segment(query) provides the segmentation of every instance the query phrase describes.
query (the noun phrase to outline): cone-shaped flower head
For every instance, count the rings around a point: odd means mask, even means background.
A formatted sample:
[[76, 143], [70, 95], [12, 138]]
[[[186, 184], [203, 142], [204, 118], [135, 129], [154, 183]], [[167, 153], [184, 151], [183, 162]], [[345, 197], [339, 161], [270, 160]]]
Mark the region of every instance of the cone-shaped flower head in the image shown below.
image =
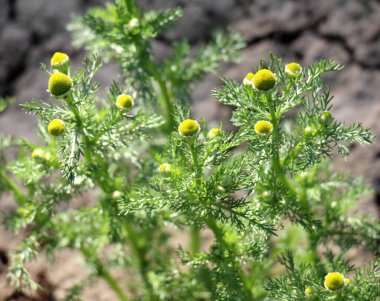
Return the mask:
[[70, 77], [69, 77], [65, 74], [60, 72], [56, 72], [51, 75], [48, 84], [48, 93], [49, 91], [53, 97], [59, 98], [63, 97], [69, 92], [72, 87], [73, 83]]
[[200, 127], [199, 123], [195, 120], [189, 119], [185, 119], [187, 120], [182, 121], [178, 128], [178, 131], [181, 136], [186, 137], [190, 137], [195, 135], [199, 133], [200, 131]]
[[297, 77], [302, 71], [302, 67], [297, 63], [293, 62], [288, 64], [285, 66], [285, 71], [286, 75], [287, 75], [292, 78]]
[[61, 120], [59, 119], [55, 119], [51, 121], [48, 126], [48, 132], [53, 136], [59, 136], [63, 134], [65, 130], [65, 123]]
[[60, 52], [55, 52], [51, 59], [51, 64], [52, 68], [62, 72], [67, 74], [67, 70], [70, 65], [70, 59], [68, 55], [64, 53]]
[[254, 76], [254, 73], [250, 72], [245, 76], [245, 78], [243, 80], [243, 85], [252, 85]]
[[324, 285], [326, 289], [333, 291], [339, 290], [343, 288], [345, 284], [344, 277], [341, 273], [337, 272], [333, 272], [329, 273], [325, 276]]
[[158, 169], [160, 173], [169, 173], [171, 170], [171, 165], [168, 163], [164, 163], [160, 164], [160, 165]]
[[220, 134], [220, 129], [218, 128], [214, 128], [210, 130], [207, 135], [207, 138], [211, 139], [214, 138]]
[[267, 69], [261, 69], [254, 75], [253, 82], [253, 86], [256, 90], [261, 91], [268, 91], [272, 89], [275, 86], [276, 82], [276, 77], [274, 73]]
[[256, 122], [254, 129], [257, 134], [261, 136], [266, 136], [272, 133], [273, 129], [273, 126], [271, 122], [263, 120]]
[[117, 97], [116, 104], [117, 107], [122, 110], [129, 110], [133, 107], [134, 103], [134, 102], [133, 98], [129, 95], [122, 94]]

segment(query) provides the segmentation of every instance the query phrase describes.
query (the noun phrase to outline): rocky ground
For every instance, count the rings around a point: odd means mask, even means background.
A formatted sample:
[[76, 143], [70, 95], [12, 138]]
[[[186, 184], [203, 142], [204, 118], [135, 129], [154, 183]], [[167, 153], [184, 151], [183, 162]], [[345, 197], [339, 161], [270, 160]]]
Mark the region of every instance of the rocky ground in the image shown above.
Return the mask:
[[[184, 8], [184, 16], [175, 28], [154, 43], [158, 57], [163, 57], [170, 49], [170, 42], [186, 37], [192, 44], [200, 44], [208, 39], [213, 29], [230, 27], [238, 31], [247, 39], [248, 45], [243, 52], [242, 62], [237, 65], [225, 64], [220, 72], [239, 80], [256, 66], [260, 58], [266, 58], [269, 51], [281, 56], [286, 61], [296, 60], [303, 64], [309, 64], [319, 59], [333, 57], [346, 66], [344, 70], [326, 78], [330, 82], [335, 106], [334, 112], [335, 117], [348, 123], [361, 122], [372, 129], [375, 134], [380, 134], [380, 125], [377, 121], [380, 115], [380, 1], [370, 0], [330, 0], [326, 1], [296, 0], [139, 0], [145, 10], [178, 6]], [[15, 103], [0, 116], [0, 131], [35, 140], [33, 128], [35, 120], [21, 111], [17, 105], [33, 98], [40, 99], [46, 98], [46, 77], [39, 69], [39, 62], [46, 62], [54, 51], [68, 52], [77, 65], [83, 56], [83, 51], [73, 48], [65, 28], [72, 14], [81, 14], [90, 6], [107, 2], [104, 0], [0, 0], [0, 96], [10, 95], [15, 97]], [[0, 300], [54, 300], [62, 298], [67, 288], [84, 275], [70, 267], [82, 265], [81, 257], [66, 250], [59, 254], [54, 265], [40, 259], [32, 265], [33, 274], [49, 289], [39, 295], [32, 298], [17, 294], [5, 287], [4, 271], [8, 261], [7, 250], [17, 244], [13, 236], [0, 228]], [[347, 161], [337, 160], [338, 168], [347, 170], [354, 175], [363, 176], [366, 182], [374, 187], [374, 193], [359, 204], [360, 211], [377, 214], [380, 203], [380, 144], [378, 138], [374, 145], [365, 148], [352, 146], [352, 155]], [[196, 116], [216, 121], [228, 120], [231, 111], [220, 106], [211, 95], [211, 89], [219, 85], [218, 75], [211, 75], [194, 88], [194, 111]], [[114, 296], [106, 288], [105, 283], [99, 283], [95, 290], [86, 291], [84, 300], [113, 300]], [[118, 68], [112, 64], [105, 66], [99, 75], [99, 80], [107, 86], [109, 79], [117, 76]], [[0, 203], [0, 210], [12, 209], [12, 204], [3, 199]]]

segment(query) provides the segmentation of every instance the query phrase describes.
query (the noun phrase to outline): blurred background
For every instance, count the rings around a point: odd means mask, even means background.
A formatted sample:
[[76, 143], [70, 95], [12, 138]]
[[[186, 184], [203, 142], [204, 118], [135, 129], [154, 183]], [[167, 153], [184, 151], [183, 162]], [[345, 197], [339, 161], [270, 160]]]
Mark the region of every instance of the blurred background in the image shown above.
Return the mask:
[[[181, 6], [185, 14], [176, 27], [154, 41], [154, 52], [159, 61], [171, 52], [170, 44], [174, 41], [185, 38], [193, 45], [199, 45], [208, 40], [213, 30], [231, 28], [242, 34], [247, 42], [240, 64], [224, 64], [218, 74], [211, 75], [195, 87], [193, 110], [195, 117], [217, 122], [229, 122], [230, 108], [222, 107], [211, 95], [211, 90], [220, 85], [219, 76], [226, 75], [240, 81], [246, 73], [256, 68], [261, 58], [267, 59], [269, 51], [282, 57], [285, 62], [296, 61], [304, 65], [312, 63], [322, 58], [334, 58], [346, 67], [343, 71], [329, 75], [326, 80], [331, 86], [334, 108], [333, 113], [336, 118], [347, 123], [360, 122], [371, 129], [376, 136], [380, 133], [380, 80], [380, 1], [370, 0], [168, 0], [136, 0], [146, 10]], [[105, 4], [107, 0], [0, 0], [0, 96], [12, 96], [15, 100], [8, 109], [0, 114], [0, 132], [35, 140], [35, 119], [21, 111], [19, 104], [34, 98], [48, 99], [46, 74], [39, 70], [40, 62], [48, 63], [51, 56], [56, 50], [69, 54], [75, 67], [83, 58], [85, 52], [72, 46], [66, 26], [73, 14], [81, 14], [91, 6]], [[66, 291], [80, 276], [77, 265], [78, 257], [69, 252], [62, 252], [54, 264], [41, 259], [31, 265], [32, 274], [48, 289], [34, 296], [28, 297], [14, 292], [6, 286], [5, 270], [8, 260], [7, 251], [17, 244], [17, 239], [0, 227], [0, 300], [60, 300]], [[373, 193], [359, 202], [358, 210], [379, 216], [380, 201], [380, 144], [377, 138], [375, 144], [364, 148], [352, 145], [352, 155], [346, 160], [336, 159], [336, 168], [364, 178], [365, 182], [373, 187]], [[114, 300], [105, 283], [85, 292], [84, 300]], [[118, 67], [110, 63], [101, 69], [98, 80], [107, 87], [113, 78], [118, 78]], [[0, 213], [12, 209], [13, 203], [5, 198], [0, 201]]]

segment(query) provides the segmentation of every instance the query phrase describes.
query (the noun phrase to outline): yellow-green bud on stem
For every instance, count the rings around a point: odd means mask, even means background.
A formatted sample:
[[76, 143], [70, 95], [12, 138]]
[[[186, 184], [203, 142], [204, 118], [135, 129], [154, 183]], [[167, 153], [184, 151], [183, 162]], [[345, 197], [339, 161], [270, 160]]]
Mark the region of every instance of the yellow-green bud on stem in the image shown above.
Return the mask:
[[345, 279], [343, 275], [341, 273], [337, 272], [330, 272], [332, 273], [328, 273], [325, 277], [324, 284], [325, 288], [331, 291], [335, 291], [339, 290], [343, 288], [345, 284]]
[[273, 130], [273, 125], [271, 122], [263, 120], [256, 122], [254, 129], [257, 134], [261, 136], [267, 136], [271, 134]]
[[40, 148], [35, 148], [37, 149], [34, 149], [31, 155], [32, 157], [33, 158], [37, 160], [44, 160], [45, 158], [45, 152], [44, 150]]
[[265, 92], [271, 90], [275, 85], [277, 80], [275, 74], [270, 71], [271, 70], [265, 69], [261, 69], [254, 75], [253, 82], [253, 86], [256, 90]]
[[218, 128], [214, 128], [210, 130], [207, 135], [207, 138], [211, 139], [214, 138], [220, 134], [220, 129]]
[[287, 64], [285, 68], [285, 73], [288, 77], [292, 78], [296, 78], [298, 75], [302, 73], [302, 67], [297, 63], [293, 62], [288, 64]]
[[172, 171], [171, 165], [168, 163], [164, 163], [160, 164], [160, 165], [158, 169], [160, 173], [168, 173]]
[[70, 59], [68, 55], [64, 53], [60, 52], [55, 52], [51, 59], [51, 65], [53, 70], [56, 70], [66, 74], [68, 73], [68, 69], [70, 66]]
[[116, 106], [121, 110], [125, 110], [129, 111], [133, 106], [134, 105], [134, 101], [132, 97], [129, 95], [128, 95], [123, 94], [118, 96], [116, 102]]
[[131, 30], [132, 30], [138, 27], [139, 25], [139, 20], [137, 18], [133, 18], [129, 21], [128, 25]]
[[190, 137], [194, 136], [200, 132], [200, 127], [199, 123], [195, 120], [189, 119], [185, 119], [187, 120], [182, 121], [178, 128], [178, 131], [181, 136], [186, 137]]
[[57, 98], [61, 98], [65, 97], [72, 87], [73, 83], [70, 77], [69, 77], [65, 74], [60, 72], [56, 72], [51, 75], [49, 79], [48, 86], [48, 91], [52, 96]]
[[310, 287], [307, 287], [305, 290], [305, 294], [308, 298], [309, 297], [312, 295], [313, 291], [314, 290]]
[[51, 121], [48, 126], [48, 132], [53, 136], [59, 136], [63, 134], [65, 130], [65, 123], [61, 120], [59, 119], [55, 119]]
[[309, 137], [315, 134], [315, 129], [312, 127], [307, 126], [306, 128], [305, 126], [304, 133], [305, 137]]
[[324, 111], [321, 116], [320, 119], [321, 117], [321, 122], [325, 125], [329, 125], [332, 121], [333, 119], [332, 114], [328, 111]]
[[253, 83], [254, 73], [250, 72], [245, 76], [245, 78], [243, 80], [243, 85], [245, 86], [254, 84]]

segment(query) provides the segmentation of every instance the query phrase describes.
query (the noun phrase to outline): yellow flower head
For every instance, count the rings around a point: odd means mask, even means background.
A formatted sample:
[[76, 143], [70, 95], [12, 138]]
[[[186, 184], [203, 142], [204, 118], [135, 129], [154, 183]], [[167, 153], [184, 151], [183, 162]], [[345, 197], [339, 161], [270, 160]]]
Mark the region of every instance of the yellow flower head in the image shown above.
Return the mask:
[[261, 136], [266, 136], [272, 133], [273, 129], [273, 126], [271, 122], [263, 120], [261, 120], [255, 123], [254, 129], [257, 134]]
[[220, 129], [218, 128], [214, 128], [210, 130], [207, 135], [207, 138], [211, 138], [210, 139], [214, 138], [220, 134]]
[[329, 111], [325, 111], [322, 113], [321, 120], [324, 125], [327, 125], [331, 123], [333, 119], [332, 115]]
[[302, 67], [297, 63], [293, 62], [288, 64], [285, 66], [285, 71], [286, 75], [287, 75], [292, 78], [297, 77], [302, 71]]
[[178, 128], [178, 131], [181, 136], [188, 137], [193, 136], [200, 132], [200, 127], [199, 123], [195, 120], [189, 119], [185, 119], [187, 120], [182, 121]]
[[277, 80], [275, 74], [270, 71], [271, 70], [265, 69], [261, 69], [254, 75], [253, 82], [253, 86], [256, 90], [261, 91], [268, 91], [272, 89], [275, 85]]
[[324, 285], [326, 289], [333, 291], [339, 290], [343, 288], [345, 284], [344, 277], [341, 273], [336, 272], [333, 272], [329, 273], [325, 276]]
[[51, 121], [48, 126], [48, 132], [53, 136], [58, 136], [62, 135], [65, 130], [65, 124], [62, 120], [58, 119], [55, 119]]
[[346, 278], [345, 277], [344, 282], [345, 285], [349, 285], [351, 283], [351, 279], [350, 278]]
[[171, 170], [171, 165], [168, 163], [164, 163], [160, 164], [160, 165], [158, 169], [160, 173], [169, 173]]
[[134, 102], [133, 98], [129, 95], [128, 95], [123, 94], [118, 96], [116, 101], [116, 105], [119, 109], [124, 110], [124, 109], [129, 110], [133, 107], [134, 103]]
[[312, 295], [313, 291], [314, 290], [310, 287], [307, 287], [305, 290], [305, 295], [308, 297]]
[[35, 148], [37, 149], [34, 149], [31, 155], [32, 157], [33, 158], [37, 160], [38, 159], [43, 159], [45, 158], [45, 154], [44, 150], [40, 148]]
[[53, 97], [59, 98], [63, 97], [69, 92], [72, 87], [73, 83], [70, 77], [69, 77], [65, 74], [60, 72], [56, 72], [51, 75], [48, 84], [48, 93], [49, 91]]
[[65, 73], [67, 72], [67, 68], [69, 67], [70, 63], [70, 59], [68, 55], [64, 53], [60, 52], [55, 52], [51, 59], [51, 65], [53, 68]]
[[252, 85], [254, 76], [254, 73], [250, 72], [245, 76], [245, 78], [243, 80], [243, 85]]

